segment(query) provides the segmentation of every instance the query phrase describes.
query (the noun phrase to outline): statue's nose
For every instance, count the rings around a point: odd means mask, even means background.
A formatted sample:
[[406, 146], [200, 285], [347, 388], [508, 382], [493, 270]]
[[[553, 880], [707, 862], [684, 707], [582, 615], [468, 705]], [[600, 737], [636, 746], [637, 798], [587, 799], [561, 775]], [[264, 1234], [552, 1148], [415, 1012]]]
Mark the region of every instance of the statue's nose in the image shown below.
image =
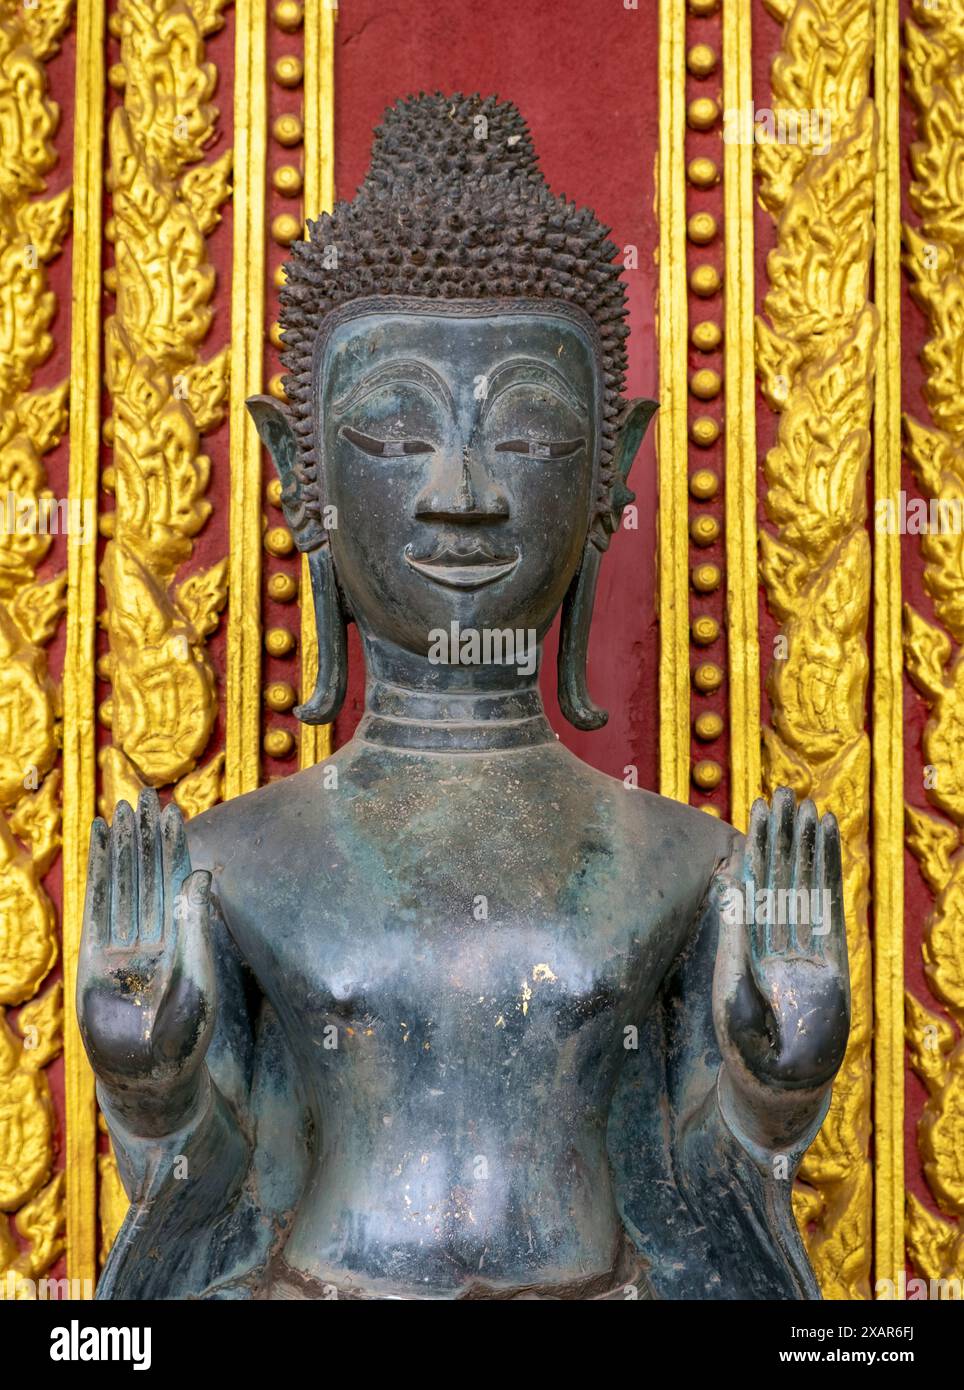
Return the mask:
[[419, 519], [476, 523], [503, 519], [509, 516], [508, 502], [504, 494], [486, 474], [482, 466], [467, 447], [463, 449], [460, 462], [445, 467], [444, 477], [435, 477], [416, 499], [415, 514]]

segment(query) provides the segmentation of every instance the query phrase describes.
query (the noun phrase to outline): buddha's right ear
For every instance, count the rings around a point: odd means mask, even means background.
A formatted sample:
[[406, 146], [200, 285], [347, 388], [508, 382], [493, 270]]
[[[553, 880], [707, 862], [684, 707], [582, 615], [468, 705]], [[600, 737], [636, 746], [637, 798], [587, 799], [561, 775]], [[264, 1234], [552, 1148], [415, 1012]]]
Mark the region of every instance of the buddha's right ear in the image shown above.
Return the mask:
[[296, 440], [287, 409], [272, 397], [260, 395], [249, 398], [246, 403], [261, 438], [270, 453], [281, 483], [281, 502], [286, 521], [298, 549], [307, 554], [314, 608], [318, 650], [318, 669], [314, 692], [307, 702], [295, 708], [294, 713], [303, 723], [326, 724], [335, 718], [344, 700], [347, 684], [347, 622], [340, 599], [327, 532], [317, 515], [319, 499], [298, 463]]
[[308, 483], [298, 462], [296, 439], [287, 408], [272, 397], [263, 394], [246, 399], [246, 405], [261, 438], [271, 456], [281, 484], [281, 502], [285, 518], [297, 548], [305, 553], [326, 542], [327, 535], [317, 515], [318, 499], [308, 495]]

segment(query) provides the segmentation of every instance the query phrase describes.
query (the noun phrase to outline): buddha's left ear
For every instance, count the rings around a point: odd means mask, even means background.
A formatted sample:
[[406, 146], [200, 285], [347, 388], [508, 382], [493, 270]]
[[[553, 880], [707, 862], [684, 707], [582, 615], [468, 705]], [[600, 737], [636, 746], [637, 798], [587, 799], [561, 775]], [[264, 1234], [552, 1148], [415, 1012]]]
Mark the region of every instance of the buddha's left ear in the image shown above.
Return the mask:
[[627, 403], [619, 421], [613, 459], [614, 479], [612, 491], [612, 526], [607, 528], [610, 535], [617, 529], [625, 507], [635, 500], [635, 495], [627, 486], [628, 477], [651, 420], [659, 406], [657, 401], [644, 398], [637, 398]]
[[249, 398], [246, 404], [263, 442], [270, 453], [281, 483], [281, 499], [285, 518], [297, 547], [307, 555], [314, 608], [318, 650], [318, 670], [314, 692], [308, 701], [296, 707], [294, 713], [305, 724], [329, 724], [341, 708], [347, 688], [347, 621], [340, 597], [327, 533], [317, 515], [317, 499], [297, 462], [297, 442], [287, 409], [269, 395]]
[[572, 582], [563, 604], [558, 657], [558, 695], [561, 709], [568, 721], [579, 729], [596, 730], [608, 721], [608, 713], [594, 704], [588, 692], [587, 679], [588, 644], [601, 556], [619, 523], [625, 508], [636, 497], [627, 485], [628, 476], [658, 402], [640, 397], [629, 402], [620, 416], [614, 450], [610, 510], [594, 518], [579, 570]]

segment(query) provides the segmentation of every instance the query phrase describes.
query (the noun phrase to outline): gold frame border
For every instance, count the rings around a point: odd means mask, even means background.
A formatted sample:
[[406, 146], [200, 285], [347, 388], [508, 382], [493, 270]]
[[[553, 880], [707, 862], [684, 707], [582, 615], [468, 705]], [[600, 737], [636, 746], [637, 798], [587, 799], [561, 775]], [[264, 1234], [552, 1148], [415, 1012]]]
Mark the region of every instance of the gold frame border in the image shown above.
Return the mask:
[[[333, 209], [335, 196], [334, 171], [334, 51], [337, 5], [327, 0], [316, 0], [306, 6], [304, 24], [304, 222]], [[318, 646], [307, 558], [303, 557], [301, 567], [300, 594], [301, 628], [300, 635], [302, 700], [308, 700], [313, 692], [318, 668]], [[331, 755], [333, 727], [303, 724], [300, 732], [299, 767], [304, 769]]]
[[657, 167], [657, 199], [660, 235], [658, 312], [660, 407], [657, 419], [659, 624], [659, 790], [663, 795], [686, 803], [689, 795], [690, 725], [689, 650], [687, 438], [687, 290], [686, 281], [685, 78], [686, 0], [659, 0], [659, 147]]
[[[753, 146], [740, 141], [724, 143], [724, 274], [725, 344], [724, 459], [725, 533], [730, 739], [730, 822], [745, 832], [752, 802], [761, 794], [761, 726], [757, 512], [756, 373], [754, 343], [755, 291]], [[742, 111], [752, 99], [752, 19], [745, 0], [724, 0], [722, 21], [723, 109]]]
[[[82, 924], [88, 838], [96, 800], [95, 644], [97, 585], [97, 546], [92, 544], [69, 546], [66, 639], [63, 676], [63, 928], [67, 1278], [95, 1282], [97, 1269], [96, 1158], [97, 1139], [94, 1079], [83, 1047], [76, 1016], [76, 969]], [[89, 504], [96, 509], [98, 500], [101, 379], [101, 259], [102, 255], [106, 0], [77, 0], [74, 129], [70, 430], [68, 490], [71, 508]]]
[[[875, 1204], [874, 1277], [890, 1279], [898, 1290], [905, 1267], [904, 1232], [904, 948], [903, 669], [900, 535], [875, 535], [873, 559], [872, 827], [873, 831], [872, 871], [874, 1002], [874, 1106]], [[897, 497], [901, 484], [901, 281], [900, 24], [898, 0], [877, 0], [874, 75], [879, 147], [875, 194], [875, 300], [880, 318], [874, 412], [874, 498]]]
[[261, 440], [244, 404], [247, 397], [263, 389], [265, 310], [267, 127], [267, 0], [236, 0], [235, 10], [233, 255], [231, 299], [230, 423], [231, 459], [229, 606], [226, 684], [225, 799], [254, 790], [260, 781], [261, 687]]

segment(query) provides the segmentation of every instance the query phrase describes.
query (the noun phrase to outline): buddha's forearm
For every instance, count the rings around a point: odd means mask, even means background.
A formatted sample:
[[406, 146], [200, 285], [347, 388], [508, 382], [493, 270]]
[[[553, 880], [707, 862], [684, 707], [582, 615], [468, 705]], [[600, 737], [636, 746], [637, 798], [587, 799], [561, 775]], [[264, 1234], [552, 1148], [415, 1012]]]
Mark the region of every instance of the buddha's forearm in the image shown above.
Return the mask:
[[98, 1099], [113, 1141], [124, 1188], [133, 1202], [147, 1197], [160, 1186], [171, 1170], [177, 1178], [195, 1178], [213, 1162], [219, 1179], [226, 1189], [247, 1167], [250, 1146], [227, 1102], [211, 1079], [205, 1064], [180, 1088], [147, 1098], [143, 1095], [132, 1096], [98, 1083]]
[[828, 1109], [831, 1092], [830, 1086], [800, 1091], [778, 1090], [746, 1076], [734, 1077], [724, 1062], [720, 1068], [716, 1090], [721, 1117], [738, 1142], [755, 1161], [768, 1165], [783, 1159], [793, 1163], [794, 1173], [803, 1155], [816, 1136]]
[[[706, 1230], [717, 1253], [717, 1269], [722, 1297], [816, 1298], [820, 1296], [794, 1220], [791, 1203], [792, 1182], [809, 1140], [785, 1152], [759, 1146], [745, 1134], [738, 1134], [724, 1112], [718, 1085], [711, 1086], [700, 1106], [682, 1124], [676, 1147], [676, 1169], [680, 1190], [696, 1219]], [[732, 1263], [733, 1250], [752, 1251], [753, 1263], [742, 1267]]]
[[206, 1102], [211, 1083], [206, 1064], [163, 1085], [145, 1086], [142, 1081], [135, 1085], [127, 1085], [116, 1080], [98, 1079], [97, 1090], [102, 1109], [115, 1125], [123, 1126], [125, 1132], [136, 1138], [148, 1140], [160, 1139], [188, 1127]]

